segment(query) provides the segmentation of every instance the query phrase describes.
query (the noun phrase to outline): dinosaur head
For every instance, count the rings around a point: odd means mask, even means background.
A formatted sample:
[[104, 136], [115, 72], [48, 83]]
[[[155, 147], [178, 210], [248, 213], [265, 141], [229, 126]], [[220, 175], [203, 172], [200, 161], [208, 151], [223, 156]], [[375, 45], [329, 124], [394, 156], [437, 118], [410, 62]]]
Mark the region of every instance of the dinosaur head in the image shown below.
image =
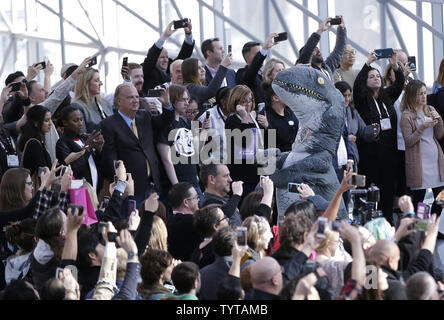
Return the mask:
[[278, 73], [272, 84], [273, 89], [279, 97], [295, 114], [299, 121], [299, 130], [293, 146], [294, 151], [296, 146], [303, 146], [306, 152], [312, 153], [323, 150], [327, 150], [333, 155], [336, 150], [336, 143], [341, 132], [345, 117], [345, 105], [343, 96], [335, 87], [332, 81], [327, 78], [322, 72], [310, 67], [301, 66], [297, 66], [285, 70]]

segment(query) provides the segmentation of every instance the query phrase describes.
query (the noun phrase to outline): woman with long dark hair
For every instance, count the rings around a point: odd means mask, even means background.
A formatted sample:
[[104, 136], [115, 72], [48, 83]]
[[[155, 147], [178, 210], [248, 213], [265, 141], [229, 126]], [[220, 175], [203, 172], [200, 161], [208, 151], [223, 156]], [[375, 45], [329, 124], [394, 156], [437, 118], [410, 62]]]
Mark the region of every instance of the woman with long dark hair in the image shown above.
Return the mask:
[[51, 168], [52, 163], [50, 156], [45, 147], [45, 134], [51, 130], [51, 113], [48, 108], [36, 104], [35, 106], [31, 107], [26, 114], [27, 119], [25, 124], [21, 128], [22, 135], [19, 139], [19, 148], [22, 153], [22, 167], [29, 169], [31, 177], [37, 172], [39, 167], [46, 167]]
[[371, 67], [371, 63], [378, 60], [374, 51], [369, 54], [368, 59], [359, 73], [355, 81], [353, 91], [353, 98], [355, 106], [366, 125], [371, 125], [374, 123], [379, 123], [380, 127], [379, 139], [374, 142], [368, 142], [362, 141], [358, 146], [360, 158], [359, 169], [360, 173], [366, 175], [367, 186], [374, 182], [380, 189], [380, 208], [387, 220], [391, 223], [393, 222], [393, 198], [395, 189], [397, 158], [397, 116], [393, 105], [401, 93], [404, 87], [404, 76], [402, 71], [397, 62], [397, 53], [393, 51], [393, 55], [389, 60], [395, 73], [396, 78], [394, 84], [384, 88], [382, 84], [382, 78], [379, 70]]
[[[419, 80], [413, 80], [406, 86], [404, 96], [401, 105], [402, 110], [401, 125], [401, 129], [404, 137], [406, 148], [406, 171], [407, 185], [413, 192], [413, 202], [415, 209], [418, 202], [422, 202], [427, 188], [432, 188], [435, 198], [444, 187], [444, 154], [441, 148], [439, 141], [444, 134], [443, 120], [433, 107], [427, 105], [427, 92], [426, 85]], [[441, 211], [441, 207], [434, 205], [431, 212], [436, 213]]]

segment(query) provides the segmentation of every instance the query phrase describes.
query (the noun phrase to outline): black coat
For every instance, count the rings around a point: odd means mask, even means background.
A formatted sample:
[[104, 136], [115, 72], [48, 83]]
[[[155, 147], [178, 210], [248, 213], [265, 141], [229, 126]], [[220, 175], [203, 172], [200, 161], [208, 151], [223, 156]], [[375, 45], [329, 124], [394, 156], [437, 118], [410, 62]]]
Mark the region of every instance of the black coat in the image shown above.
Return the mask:
[[113, 160], [123, 160], [127, 173], [131, 173], [134, 180], [135, 190], [135, 198], [140, 199], [144, 198], [145, 192], [148, 188], [149, 182], [147, 174], [147, 170], [146, 161], [148, 161], [152, 177], [156, 186], [161, 186], [161, 176], [159, 172], [159, 165], [160, 166], [153, 139], [153, 135], [155, 131], [159, 131], [162, 127], [169, 126], [174, 119], [174, 111], [170, 110], [164, 109], [162, 115], [154, 117], [151, 116], [150, 112], [143, 110], [139, 110], [135, 117], [136, 126], [138, 130], [139, 140], [134, 134], [120, 114], [116, 113], [101, 122], [101, 129], [105, 142], [102, 154], [102, 160], [104, 176], [110, 180], [114, 180], [114, 171]]
[[26, 147], [22, 152], [22, 160], [21, 166], [30, 170], [30, 174], [31, 176], [38, 171], [38, 167], [46, 167], [51, 168], [52, 162], [50, 156], [45, 147], [43, 143], [34, 138], [28, 140]]
[[247, 85], [252, 91], [254, 95], [255, 104], [261, 103], [265, 101], [264, 92], [261, 86], [262, 82], [262, 76], [258, 74], [261, 67], [267, 56], [263, 56], [260, 50], [255, 56], [252, 62], [249, 67], [248, 65], [243, 68], [239, 69], [236, 74], [236, 84], [240, 85], [241, 84]]
[[181, 49], [176, 59], [169, 59], [168, 67], [166, 72], [162, 72], [156, 68], [156, 64], [162, 50], [158, 48], [155, 44], [149, 49], [147, 56], [144, 61], [143, 64], [144, 82], [142, 91], [147, 95], [148, 89], [152, 89], [158, 85], [171, 81], [169, 74], [169, 69], [171, 64], [174, 60], [180, 59], [185, 59], [191, 56], [193, 52], [194, 46], [194, 41], [192, 46], [184, 41], [182, 45]]
[[[97, 190], [100, 191], [103, 182], [103, 178], [100, 173], [100, 169], [101, 157], [100, 153], [90, 150], [92, 152], [86, 151], [84, 155], [75, 161], [71, 162], [70, 165], [73, 171], [73, 176], [77, 179], [85, 178], [92, 186], [92, 178], [88, 160], [91, 154], [93, 158], [96, 165], [98, 176]], [[86, 140], [82, 137], [71, 132], [66, 130], [57, 142], [56, 147], [56, 156], [59, 162], [66, 166], [65, 160], [68, 155], [73, 152], [80, 152], [82, 149], [75, 141], [74, 139], [79, 139], [85, 144]]]

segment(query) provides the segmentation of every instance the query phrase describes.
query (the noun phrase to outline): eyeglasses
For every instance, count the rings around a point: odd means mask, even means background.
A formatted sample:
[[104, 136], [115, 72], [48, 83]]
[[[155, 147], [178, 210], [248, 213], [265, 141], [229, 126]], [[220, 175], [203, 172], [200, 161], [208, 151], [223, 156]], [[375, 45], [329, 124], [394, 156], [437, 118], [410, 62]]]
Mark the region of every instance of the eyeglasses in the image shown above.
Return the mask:
[[185, 113], [188, 114], [197, 114], [198, 112], [198, 110], [186, 110]]
[[227, 220], [230, 218], [226, 216], [223, 216], [225, 217], [217, 221], [219, 222], [216, 223], [220, 224], [222, 221]]
[[346, 50], [345, 49], [344, 54], [352, 55], [356, 55], [356, 50], [352, 49], [354, 50]]
[[197, 194], [196, 196], [185, 199], [187, 200], [199, 200], [199, 196]]
[[26, 185], [27, 183], [27, 185], [32, 187], [34, 184], [31, 180], [30, 182], [25, 182]]

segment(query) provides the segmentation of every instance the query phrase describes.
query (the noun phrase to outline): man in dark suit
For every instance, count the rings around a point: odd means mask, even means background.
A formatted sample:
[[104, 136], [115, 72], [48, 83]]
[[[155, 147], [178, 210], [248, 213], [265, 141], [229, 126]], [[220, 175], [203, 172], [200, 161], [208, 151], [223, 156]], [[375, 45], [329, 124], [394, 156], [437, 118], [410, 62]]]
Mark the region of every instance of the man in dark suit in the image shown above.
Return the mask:
[[256, 42], [247, 42], [243, 47], [242, 54], [247, 64], [244, 68], [239, 69], [236, 74], [236, 84], [243, 84], [248, 86], [252, 90], [256, 104], [264, 102], [264, 93], [261, 87], [262, 77], [260, 70], [268, 54], [268, 50], [278, 43], [274, 43], [273, 39], [279, 35], [277, 33], [273, 33], [268, 36], [261, 49], [260, 47], [260, 43]]
[[127, 172], [131, 173], [134, 180], [135, 192], [134, 196], [138, 204], [148, 196], [150, 191], [150, 182], [154, 182], [158, 190], [161, 185], [161, 177], [159, 171], [159, 162], [153, 140], [153, 133], [162, 127], [170, 125], [174, 119], [174, 113], [171, 109], [164, 108], [161, 116], [153, 117], [147, 110], [139, 110], [139, 95], [136, 88], [130, 83], [125, 83], [120, 85], [116, 89], [114, 99], [114, 104], [119, 110], [111, 116], [102, 121], [101, 125], [101, 129], [105, 142], [103, 153], [103, 163], [105, 175], [108, 179], [113, 180], [114, 176], [113, 160], [122, 160], [126, 168]]
[[171, 81], [169, 73], [169, 66], [174, 60], [181, 59], [186, 59], [192, 55], [194, 47], [194, 41], [192, 35], [192, 26], [190, 22], [188, 23], [188, 27], [184, 28], [186, 36], [179, 53], [176, 59], [169, 59], [167, 50], [163, 47], [164, 43], [173, 33], [180, 29], [172, 29], [174, 21], [171, 21], [157, 42], [150, 48], [146, 57], [143, 63], [143, 71], [144, 77], [143, 92], [147, 95], [148, 89], [152, 89], [159, 85]]
[[[221, 63], [224, 58], [225, 51], [218, 38], [211, 38], [204, 41], [201, 46], [201, 50], [206, 60], [205, 70], [206, 72], [205, 80], [207, 85], [209, 84], [215, 75]], [[235, 87], [236, 83], [236, 72], [232, 69], [228, 69], [227, 73], [222, 83], [221, 87], [227, 87], [231, 88]]]

